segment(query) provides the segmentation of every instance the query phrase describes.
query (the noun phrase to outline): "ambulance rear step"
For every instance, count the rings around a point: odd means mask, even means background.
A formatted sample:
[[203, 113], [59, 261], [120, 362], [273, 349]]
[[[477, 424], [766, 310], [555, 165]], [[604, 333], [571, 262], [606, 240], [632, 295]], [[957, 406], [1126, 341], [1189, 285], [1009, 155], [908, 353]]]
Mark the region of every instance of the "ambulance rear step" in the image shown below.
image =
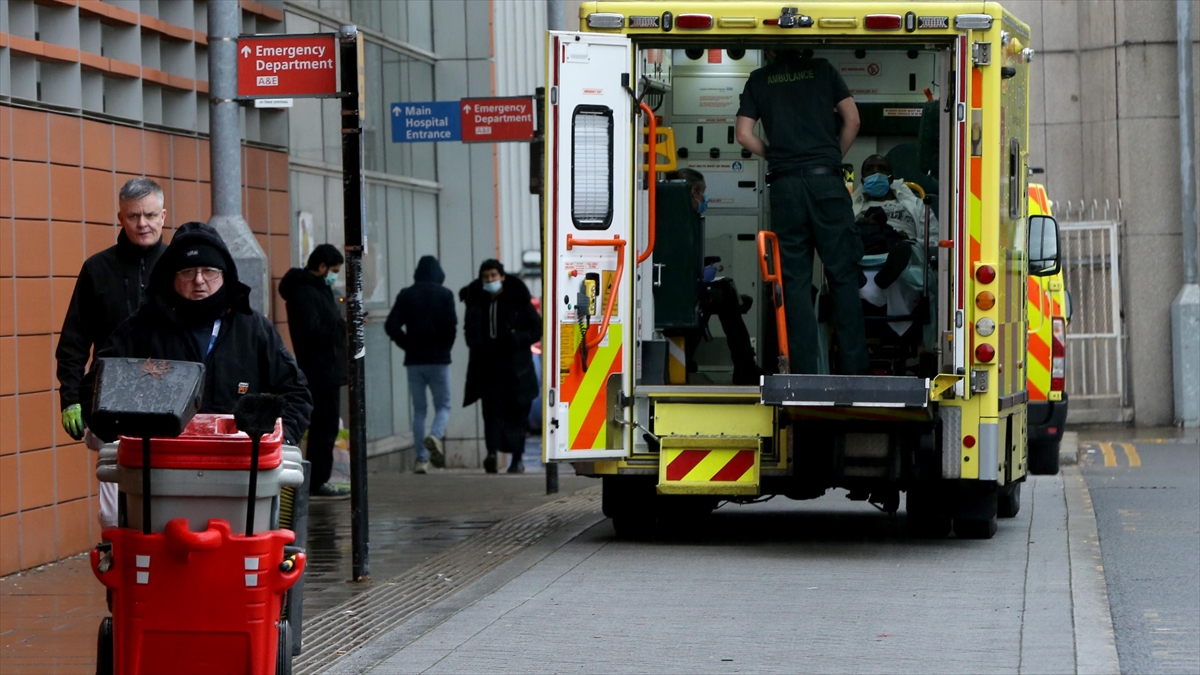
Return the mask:
[[918, 377], [789, 374], [764, 376], [760, 394], [762, 404], [771, 406], [889, 408], [927, 408], [930, 400], [930, 380]]

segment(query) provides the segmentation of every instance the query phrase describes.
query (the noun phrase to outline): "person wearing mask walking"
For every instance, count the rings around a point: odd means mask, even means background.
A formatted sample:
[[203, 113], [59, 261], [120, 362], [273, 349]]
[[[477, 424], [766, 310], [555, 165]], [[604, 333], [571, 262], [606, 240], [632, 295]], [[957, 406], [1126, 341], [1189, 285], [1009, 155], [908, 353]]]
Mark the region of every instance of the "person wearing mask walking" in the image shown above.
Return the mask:
[[[97, 452], [103, 443], [86, 429], [78, 389], [94, 351], [102, 347], [116, 328], [139, 309], [145, 299], [145, 289], [155, 265], [166, 248], [161, 236], [166, 214], [162, 187], [152, 179], [140, 177], [128, 180], [119, 191], [117, 219], [121, 226], [116, 244], [88, 258], [79, 273], [62, 328], [56, 354], [62, 424], [67, 433], [76, 440], [84, 439], [89, 449]], [[116, 483], [100, 482], [99, 487], [99, 522], [104, 528], [117, 526], [118, 490]]]
[[346, 323], [332, 291], [344, 260], [342, 253], [331, 244], [319, 244], [310, 255], [305, 268], [292, 268], [279, 283], [279, 293], [286, 303], [289, 329], [297, 363], [306, 376], [313, 406], [307, 441], [306, 456], [311, 465], [310, 496], [315, 498], [341, 499], [350, 497], [348, 491], [328, 483], [333, 468], [333, 452], [340, 424], [340, 388], [347, 383], [346, 344]]
[[478, 278], [460, 291], [460, 297], [466, 305], [464, 332], [470, 352], [464, 406], [482, 400], [487, 456], [483, 464], [487, 473], [497, 473], [498, 452], [511, 453], [508, 473], [524, 473], [522, 460], [529, 408], [541, 386], [535, 375], [530, 347], [542, 338], [541, 319], [532, 303], [530, 291], [519, 278], [507, 276], [501, 263], [493, 258], [481, 263]]
[[[245, 394], [270, 393], [283, 398], [283, 431], [285, 444], [296, 445], [308, 427], [312, 406], [306, 380], [271, 321], [249, 306], [250, 287], [239, 281], [235, 262], [217, 231], [204, 223], [192, 222], [180, 226], [153, 271], [146, 289], [147, 301], [135, 314], [116, 329], [95, 358], [119, 357], [187, 361], [205, 364], [202, 400], [198, 413], [231, 414], [238, 400]], [[94, 366], [84, 377], [79, 389], [85, 423], [90, 416], [96, 373]]]
[[[457, 318], [453, 293], [443, 286], [445, 275], [437, 258], [431, 255], [420, 257], [412, 285], [401, 290], [385, 324], [385, 330], [398, 347], [404, 350], [409, 391], [413, 402], [413, 440], [416, 453], [414, 473], [426, 474], [430, 464], [439, 468], [445, 467], [444, 438], [451, 411], [450, 378], [451, 349], [456, 338]], [[435, 413], [429, 433], [424, 433], [427, 410], [426, 388], [432, 396]]]

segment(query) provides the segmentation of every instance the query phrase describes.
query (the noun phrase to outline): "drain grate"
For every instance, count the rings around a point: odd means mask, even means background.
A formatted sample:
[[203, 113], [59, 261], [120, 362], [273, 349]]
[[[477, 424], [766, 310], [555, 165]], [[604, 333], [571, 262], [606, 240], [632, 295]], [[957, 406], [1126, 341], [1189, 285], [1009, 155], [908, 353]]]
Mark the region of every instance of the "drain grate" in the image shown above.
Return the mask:
[[513, 518], [497, 523], [410, 570], [352, 598], [306, 621], [303, 632], [303, 651], [294, 663], [294, 672], [300, 675], [317, 673], [376, 637], [400, 624], [418, 612], [483, 576], [522, 550], [548, 534], [585, 514], [599, 512], [601, 505], [601, 488], [597, 486], [579, 491], [570, 496], [542, 505]]

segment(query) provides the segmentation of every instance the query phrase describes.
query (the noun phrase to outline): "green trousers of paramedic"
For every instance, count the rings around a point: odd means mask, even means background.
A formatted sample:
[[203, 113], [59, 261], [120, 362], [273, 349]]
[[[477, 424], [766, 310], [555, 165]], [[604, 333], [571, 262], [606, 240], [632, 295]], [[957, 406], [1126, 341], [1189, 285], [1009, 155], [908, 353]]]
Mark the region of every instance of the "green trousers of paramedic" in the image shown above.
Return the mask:
[[868, 369], [864, 319], [859, 296], [860, 259], [863, 255], [863, 247], [855, 223], [851, 198], [841, 177], [832, 175], [802, 175], [797, 173], [782, 176], [773, 181], [770, 191], [772, 229], [778, 237], [782, 264], [791, 373], [816, 374], [818, 361], [817, 323], [812, 292], [814, 249], [818, 252], [825, 267], [832, 300], [832, 318], [841, 354], [841, 374], [865, 374]]

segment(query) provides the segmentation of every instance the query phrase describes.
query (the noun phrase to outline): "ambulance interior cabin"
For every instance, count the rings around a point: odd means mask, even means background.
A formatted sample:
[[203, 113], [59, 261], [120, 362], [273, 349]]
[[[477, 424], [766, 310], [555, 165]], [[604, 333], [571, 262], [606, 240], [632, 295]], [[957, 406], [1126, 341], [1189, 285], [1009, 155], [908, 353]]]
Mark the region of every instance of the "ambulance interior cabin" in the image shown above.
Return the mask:
[[[766, 64], [773, 46], [713, 48], [710, 43], [704, 47], [638, 46], [637, 92], [658, 118], [656, 241], [651, 267], [642, 269], [637, 292], [643, 307], [653, 305], [653, 322], [643, 317], [642, 385], [758, 385], [758, 373], [779, 373], [775, 311], [770, 291], [760, 277], [758, 232], [772, 229], [766, 160], [753, 155], [736, 142], [735, 127], [740, 95], [750, 72]], [[946, 176], [947, 133], [938, 133], [950, 116], [942, 111], [937, 83], [946, 81], [950, 60], [946, 51], [925, 45], [848, 45], [804, 47], [793, 43], [778, 48], [798, 49], [833, 63], [856, 101], [862, 126], [844, 161], [855, 180], [847, 185], [861, 194], [861, 166], [872, 154], [885, 157], [894, 180], [904, 181], [912, 197], [903, 205], [887, 204], [888, 221], [908, 221], [912, 263], [884, 289], [874, 283], [889, 255], [876, 240], [861, 264], [867, 283], [861, 288], [872, 374], [930, 376], [939, 372], [936, 339], [939, 321], [938, 303], [937, 217], [948, 197], [939, 191], [939, 175]], [[837, 372], [824, 274], [818, 258], [814, 268], [813, 291], [820, 328], [818, 332], [820, 373]], [[704, 175], [708, 206], [699, 217], [685, 181], [670, 171], [690, 168]], [[645, 182], [639, 182], [640, 219], [647, 218]], [[746, 359], [752, 359], [757, 372], [747, 374]], [[755, 131], [769, 143], [759, 123]], [[638, 222], [642, 238], [647, 223]], [[740, 316], [749, 344], [736, 319]]]

